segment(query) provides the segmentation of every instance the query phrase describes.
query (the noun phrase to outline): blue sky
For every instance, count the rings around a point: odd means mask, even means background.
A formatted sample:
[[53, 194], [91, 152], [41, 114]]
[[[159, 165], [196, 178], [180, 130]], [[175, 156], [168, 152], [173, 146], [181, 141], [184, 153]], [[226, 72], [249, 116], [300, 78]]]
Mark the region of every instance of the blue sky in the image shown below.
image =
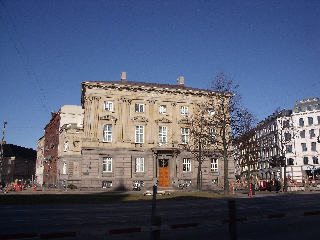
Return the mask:
[[64, 105], [80, 105], [81, 81], [119, 81], [121, 71], [127, 71], [127, 81], [136, 81], [175, 84], [178, 76], [184, 76], [186, 86], [200, 88], [209, 88], [212, 80], [222, 69], [240, 85], [238, 89], [243, 98], [244, 105], [252, 111], [261, 120], [273, 113], [276, 108], [292, 109], [295, 102], [308, 97], [320, 97], [320, 2], [316, 0], [263, 0], [223, 1], [201, 0], [109, 0], [54, 0], [0, 0], [0, 128], [6, 120], [5, 142], [36, 149], [36, 141], [43, 135], [45, 125], [50, 121], [51, 111], [57, 111]]

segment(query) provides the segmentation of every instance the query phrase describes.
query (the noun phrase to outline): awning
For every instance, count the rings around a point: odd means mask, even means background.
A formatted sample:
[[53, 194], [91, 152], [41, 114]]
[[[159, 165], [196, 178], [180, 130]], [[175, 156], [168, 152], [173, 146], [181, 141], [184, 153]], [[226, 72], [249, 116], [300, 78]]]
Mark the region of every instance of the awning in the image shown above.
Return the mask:
[[320, 169], [320, 165], [304, 165], [306, 166], [302, 166], [302, 170], [306, 170], [304, 171], [311, 170], [316, 170]]

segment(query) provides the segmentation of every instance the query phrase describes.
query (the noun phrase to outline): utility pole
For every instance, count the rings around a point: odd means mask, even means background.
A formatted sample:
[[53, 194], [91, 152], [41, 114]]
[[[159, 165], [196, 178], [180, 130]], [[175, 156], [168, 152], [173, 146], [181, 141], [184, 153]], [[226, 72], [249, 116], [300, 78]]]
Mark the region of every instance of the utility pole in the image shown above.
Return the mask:
[[202, 115], [200, 121], [200, 128], [199, 145], [198, 161], [199, 163], [198, 167], [197, 184], [197, 191], [201, 191], [202, 189], [202, 173], [201, 169], [202, 161], [201, 151], [202, 151], [201, 147], [202, 141], [201, 137], [202, 133]]
[[2, 134], [1, 149], [1, 155], [0, 170], [0, 181], [2, 184], [2, 170], [3, 156], [3, 152], [4, 140], [5, 126], [7, 123], [8, 122], [4, 122], [3, 135]]

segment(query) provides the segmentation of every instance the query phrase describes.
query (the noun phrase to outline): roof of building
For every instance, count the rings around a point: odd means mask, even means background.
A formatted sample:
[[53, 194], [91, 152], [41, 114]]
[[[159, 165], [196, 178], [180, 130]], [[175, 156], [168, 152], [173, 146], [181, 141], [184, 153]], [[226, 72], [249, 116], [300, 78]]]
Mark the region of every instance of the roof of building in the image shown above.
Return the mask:
[[307, 111], [320, 110], [320, 102], [319, 98], [305, 98], [307, 99], [300, 100], [300, 102], [294, 106], [292, 110], [294, 114], [295, 113], [303, 112]]
[[197, 88], [187, 87], [184, 85], [174, 85], [168, 84], [150, 83], [144, 82], [126, 81], [125, 82], [119, 81], [88, 81], [82, 83], [94, 84], [92, 83], [101, 84], [120, 85], [127, 86], [125, 85], [132, 86], [149, 87], [169, 89], [181, 89], [185, 90], [202, 91], [211, 91], [213, 90], [205, 89], [201, 89]]
[[3, 147], [3, 156], [6, 157], [14, 157], [19, 158], [32, 160], [36, 160], [37, 156], [37, 154], [36, 150], [15, 145], [11, 144], [4, 144]]

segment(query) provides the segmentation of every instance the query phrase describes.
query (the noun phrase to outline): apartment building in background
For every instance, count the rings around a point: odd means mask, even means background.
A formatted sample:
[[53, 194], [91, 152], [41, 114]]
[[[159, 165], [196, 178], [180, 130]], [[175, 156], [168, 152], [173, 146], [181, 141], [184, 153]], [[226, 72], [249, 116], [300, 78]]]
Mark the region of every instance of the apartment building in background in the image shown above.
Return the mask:
[[[80, 142], [82, 138], [82, 129], [83, 111], [81, 106], [69, 105], [65, 105], [56, 113], [52, 112], [50, 121], [46, 126], [44, 136], [40, 138], [37, 144], [39, 155], [39, 159], [41, 159], [41, 151], [43, 151], [43, 180], [42, 185], [49, 187], [60, 187], [68, 177], [66, 171], [67, 166], [75, 166], [79, 165], [80, 146]], [[72, 174], [70, 169], [71, 179], [75, 178], [78, 180], [78, 174]], [[41, 160], [36, 163], [38, 163], [37, 168], [41, 170], [41, 165], [42, 161]], [[42, 176], [40, 172], [39, 177]], [[43, 145], [43, 150], [41, 149]]]
[[313, 178], [320, 175], [320, 166], [319, 162], [320, 142], [320, 102], [319, 98], [309, 98], [301, 100], [298, 104], [297, 101], [292, 110], [292, 120], [294, 127], [294, 135], [291, 142], [287, 146], [286, 156], [290, 161], [288, 162], [287, 173], [290, 178], [300, 181], [306, 181], [309, 177]]
[[[320, 144], [320, 102], [318, 98], [308, 98], [302, 100], [294, 106], [292, 110], [284, 110], [275, 113], [259, 123], [255, 128], [245, 135], [239, 137], [235, 144], [236, 154], [236, 166], [238, 166], [238, 173], [243, 179], [247, 179], [248, 173], [253, 174], [259, 180], [272, 180], [284, 178], [284, 174], [286, 171], [286, 178], [290, 181], [300, 183], [308, 181], [310, 178], [314, 179], [320, 176], [319, 152]], [[252, 155], [248, 156], [248, 139], [252, 139], [251, 146], [255, 145], [255, 150], [250, 150]], [[255, 156], [256, 160], [250, 160], [252, 156]], [[281, 164], [281, 159], [284, 159], [284, 164]], [[255, 174], [258, 169], [259, 174]]]

